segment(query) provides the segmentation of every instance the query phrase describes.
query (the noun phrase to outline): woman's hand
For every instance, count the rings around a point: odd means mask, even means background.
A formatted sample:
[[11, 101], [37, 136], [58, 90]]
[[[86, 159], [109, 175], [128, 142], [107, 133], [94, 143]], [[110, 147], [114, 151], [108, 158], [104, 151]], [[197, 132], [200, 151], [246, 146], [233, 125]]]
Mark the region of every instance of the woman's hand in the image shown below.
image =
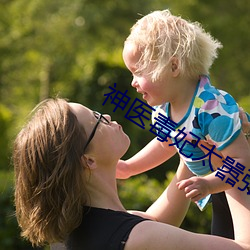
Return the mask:
[[250, 133], [250, 123], [247, 118], [247, 116], [243, 109], [243, 108], [240, 107], [239, 110], [240, 113], [239, 113], [241, 121], [242, 121], [242, 129], [246, 137], [246, 138], [248, 141], [249, 143]]

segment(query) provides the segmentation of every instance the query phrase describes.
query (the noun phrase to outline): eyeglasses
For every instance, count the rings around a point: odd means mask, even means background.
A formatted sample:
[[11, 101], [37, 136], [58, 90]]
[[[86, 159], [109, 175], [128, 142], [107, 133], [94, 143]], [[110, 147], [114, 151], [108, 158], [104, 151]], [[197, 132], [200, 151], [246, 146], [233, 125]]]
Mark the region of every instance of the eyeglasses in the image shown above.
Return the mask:
[[97, 129], [98, 126], [100, 122], [101, 122], [107, 125], [110, 124], [110, 121], [107, 119], [100, 113], [96, 111], [93, 111], [93, 113], [95, 117], [97, 120], [97, 122], [92, 131], [86, 144], [84, 148], [84, 152], [85, 151], [87, 147], [93, 138]]

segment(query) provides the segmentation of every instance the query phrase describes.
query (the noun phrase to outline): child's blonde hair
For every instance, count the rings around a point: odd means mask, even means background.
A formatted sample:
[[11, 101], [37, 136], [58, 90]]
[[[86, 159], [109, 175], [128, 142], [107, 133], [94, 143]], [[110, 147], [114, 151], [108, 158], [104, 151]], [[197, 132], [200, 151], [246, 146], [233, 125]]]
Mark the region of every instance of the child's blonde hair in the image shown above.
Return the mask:
[[[161, 11], [155, 11], [143, 17], [135, 23], [135, 24], [131, 29], [131, 33], [128, 37], [125, 43], [129, 42], [135, 45], [137, 49], [139, 49], [142, 54], [138, 64], [138, 73], [143, 71], [151, 74], [153, 82], [164, 74], [165, 67], [170, 63], [172, 58], [177, 58], [180, 71], [180, 73], [192, 78], [196, 78], [200, 75], [209, 73], [209, 70], [214, 60], [217, 56], [217, 49], [222, 47], [221, 43], [215, 39], [208, 33], [207, 34], [198, 22], [189, 22], [179, 17], [172, 15], [169, 10], [165, 10]], [[149, 64], [152, 65], [154, 66], [149, 68]]]

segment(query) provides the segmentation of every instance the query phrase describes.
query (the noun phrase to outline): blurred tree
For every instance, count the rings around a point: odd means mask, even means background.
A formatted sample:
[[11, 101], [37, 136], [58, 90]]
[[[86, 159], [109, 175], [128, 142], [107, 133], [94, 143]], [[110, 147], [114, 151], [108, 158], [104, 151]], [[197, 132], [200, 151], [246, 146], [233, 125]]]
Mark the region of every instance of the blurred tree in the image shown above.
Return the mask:
[[[249, 20], [247, 0], [236, 2], [231, 0], [226, 2], [226, 7], [222, 6], [223, 2], [214, 1], [206, 2], [195, 0], [189, 0], [184, 2], [162, 1], [134, 1], [128, 4], [110, 0], [103, 1], [77, 0], [71, 1], [67, 0], [43, 1], [12, 0], [12, 1], [1, 1], [0, 46], [1, 59], [0, 66], [0, 101], [4, 103], [14, 112], [15, 117], [22, 117], [41, 99], [58, 94], [64, 97], [87, 104], [92, 104], [93, 94], [101, 83], [103, 89], [118, 80], [120, 85], [128, 88], [130, 80], [121, 58], [121, 51], [124, 40], [129, 33], [129, 29], [139, 17], [138, 13], [143, 15], [155, 9], [170, 8], [174, 14], [180, 14], [185, 18], [200, 21], [206, 29], [223, 42], [224, 47], [211, 72], [215, 84], [219, 87], [229, 91], [238, 98], [245, 95], [249, 95], [249, 88], [247, 84], [249, 58], [245, 57], [249, 36], [247, 25]], [[115, 72], [118, 66], [126, 78], [118, 79], [119, 72]], [[241, 15], [240, 22], [235, 22], [236, 18], [230, 18], [239, 14]], [[101, 63], [108, 66], [102, 68], [97, 64]], [[132, 91], [130, 96], [135, 97], [136, 93]], [[114, 69], [112, 75], [106, 71]], [[244, 39], [237, 39], [244, 36]]]
[[208, 1], [193, 0], [194, 4], [189, 6], [189, 17], [194, 21], [198, 21], [203, 24], [206, 31], [208, 31], [223, 44], [223, 47], [219, 53], [219, 56], [211, 70], [211, 74], [215, 84], [217, 87], [226, 91], [233, 95], [235, 99], [239, 101], [242, 96], [250, 96], [250, 90], [248, 82], [250, 74], [249, 68], [250, 60], [249, 44], [250, 42], [250, 33], [248, 27], [250, 23], [250, 6], [248, 0], [234, 1], [231, 0], [227, 1], [218, 1], [214, 0]]
[[[112, 114], [112, 119], [118, 121], [131, 138], [131, 147], [125, 157], [131, 156], [153, 138], [153, 134], [149, 132], [149, 121], [143, 130], [124, 117], [128, 109], [118, 109], [113, 113], [114, 105], [108, 102], [103, 106], [104, 94], [109, 92], [109, 87], [117, 83], [117, 90], [123, 92], [127, 90], [127, 95], [133, 100], [141, 97], [130, 87], [131, 75], [125, 68], [121, 56], [123, 43], [129, 33], [129, 29], [141, 15], [145, 15], [154, 10], [170, 8], [173, 14], [180, 15], [188, 19], [201, 22], [204, 28], [223, 43], [224, 47], [221, 51], [211, 70], [211, 76], [214, 83], [218, 88], [224, 89], [232, 94], [246, 110], [250, 112], [249, 100], [250, 96], [250, 90], [248, 82], [250, 72], [248, 68], [250, 63], [249, 51], [250, 33], [248, 27], [250, 6], [247, 0], [236, 1], [232, 0], [222, 1], [213, 0], [209, 1], [193, 0], [180, 1], [160, 0], [117, 1], [111, 0], [32, 0], [0, 0], [0, 145], [1, 149], [0, 158], [0, 169], [6, 169], [9, 163], [10, 143], [29, 111], [41, 100], [49, 96], [59, 95], [84, 104], [105, 113]], [[138, 180], [131, 179], [131, 184], [135, 189], [140, 189], [138, 196], [139, 203], [133, 202], [131, 193], [127, 191], [129, 205], [138, 207], [148, 203], [146, 197], [148, 195], [147, 186], [151, 192], [157, 193], [159, 189], [153, 178], [163, 183], [169, 170], [175, 170], [179, 158], [176, 156], [162, 166], [148, 172], [146, 177], [138, 177]], [[189, 228], [204, 232], [200, 226], [206, 224], [197, 220], [199, 213], [192, 204], [185, 225]], [[209, 217], [209, 209], [206, 214], [202, 213], [203, 219]], [[145, 195], [139, 185], [140, 181], [145, 188]], [[125, 183], [122, 195], [126, 193]], [[130, 180], [126, 184], [129, 191]]]
[[10, 135], [9, 136], [10, 132], [9, 127], [11, 127], [12, 115], [11, 111], [5, 106], [4, 105], [0, 103], [0, 150], [0, 169], [2, 168], [9, 169], [10, 165], [9, 162], [10, 154], [9, 156], [10, 150], [10, 148], [8, 143]]
[[239, 105], [243, 108], [245, 109], [243, 110], [250, 112], [250, 95], [242, 97], [239, 101]]
[[44, 248], [33, 248], [30, 243], [21, 238], [20, 233], [20, 229], [18, 226], [17, 221], [15, 215], [13, 203], [13, 187], [12, 189], [13, 181], [13, 172], [9, 171], [0, 171], [0, 180], [1, 178], [0, 187], [0, 208], [1, 206], [0, 213], [0, 249], [7, 250], [41, 250]]

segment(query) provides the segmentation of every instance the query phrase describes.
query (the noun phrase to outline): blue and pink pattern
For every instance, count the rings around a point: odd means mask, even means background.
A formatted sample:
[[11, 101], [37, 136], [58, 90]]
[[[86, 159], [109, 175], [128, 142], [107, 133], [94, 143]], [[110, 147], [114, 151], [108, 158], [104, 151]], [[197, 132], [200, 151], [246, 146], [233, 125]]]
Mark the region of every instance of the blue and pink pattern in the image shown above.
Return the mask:
[[[185, 128], [185, 132], [187, 133], [186, 140], [198, 140], [192, 134], [197, 136], [211, 144], [216, 145], [217, 149], [222, 150], [233, 142], [239, 134], [241, 129], [241, 123], [239, 117], [239, 110], [236, 102], [231, 95], [224, 91], [216, 89], [215, 87], [211, 85], [209, 77], [204, 75], [200, 77], [198, 84], [188, 111], [180, 122], [176, 125], [176, 130]], [[196, 158], [200, 158], [206, 154], [198, 147], [193, 147], [189, 144], [185, 144], [181, 151], [187, 154], [180, 154], [186, 164], [193, 173], [201, 176], [210, 173], [209, 161], [192, 160]], [[152, 124], [155, 120], [159, 113], [169, 117], [170, 111], [169, 113], [170, 106], [169, 102], [162, 105], [155, 107], [156, 109], [152, 116]], [[189, 153], [193, 153], [191, 158], [185, 157], [185, 155], [192, 155]], [[177, 135], [173, 133], [171, 135], [173, 139]]]

